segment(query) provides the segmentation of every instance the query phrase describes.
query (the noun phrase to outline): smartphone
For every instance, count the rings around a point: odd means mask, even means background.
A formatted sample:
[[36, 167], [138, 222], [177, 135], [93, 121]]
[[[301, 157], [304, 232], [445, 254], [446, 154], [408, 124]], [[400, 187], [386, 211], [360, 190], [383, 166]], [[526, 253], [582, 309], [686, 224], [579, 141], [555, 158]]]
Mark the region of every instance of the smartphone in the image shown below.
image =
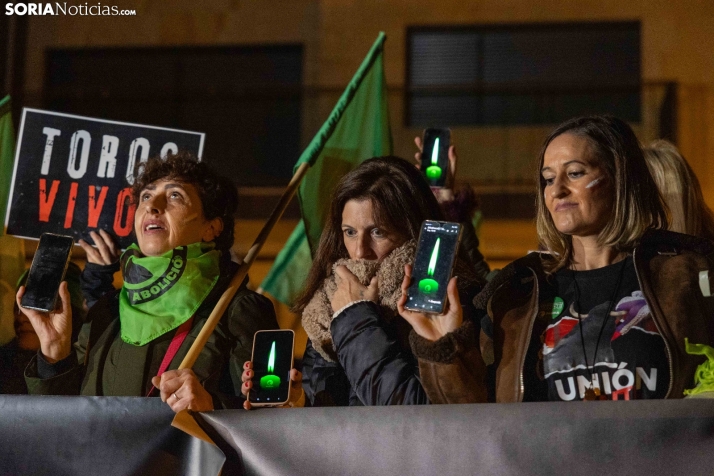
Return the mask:
[[421, 169], [428, 183], [434, 187], [444, 187], [448, 173], [449, 164], [448, 157], [448, 152], [450, 144], [450, 129], [428, 128], [424, 130], [422, 141]]
[[439, 314], [444, 311], [447, 298], [446, 289], [451, 276], [461, 237], [462, 226], [458, 223], [432, 221], [428, 220], [423, 222], [419, 238], [415, 259], [412, 270], [411, 284], [407, 291], [408, 296], [405, 308], [422, 312]]
[[42, 311], [49, 312], [55, 309], [57, 304], [59, 286], [64, 278], [70, 258], [74, 241], [73, 237], [49, 233], [43, 233], [40, 238], [38, 246], [34, 256], [25, 286], [25, 292], [21, 300], [22, 307]]
[[255, 332], [252, 355], [253, 370], [252, 387], [249, 393], [249, 400], [252, 406], [277, 406], [285, 404], [289, 401], [290, 391], [290, 372], [293, 366], [294, 334], [293, 330], [267, 330]]

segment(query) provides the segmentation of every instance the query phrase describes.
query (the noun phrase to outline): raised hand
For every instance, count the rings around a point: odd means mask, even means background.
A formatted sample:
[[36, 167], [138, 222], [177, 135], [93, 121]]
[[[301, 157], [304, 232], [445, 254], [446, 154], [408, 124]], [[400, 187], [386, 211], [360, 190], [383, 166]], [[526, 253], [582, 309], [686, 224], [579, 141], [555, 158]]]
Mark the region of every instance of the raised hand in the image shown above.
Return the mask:
[[411, 275], [412, 269], [411, 265], [405, 265], [405, 276], [402, 285], [402, 295], [397, 304], [399, 313], [414, 329], [417, 334], [426, 339], [431, 341], [435, 341], [459, 328], [462, 324], [463, 320], [463, 313], [457, 287], [457, 277], [453, 277], [449, 282], [447, 288], [447, 294], [448, 302], [444, 314], [429, 314], [417, 311], [408, 310], [403, 307], [407, 301], [407, 291], [411, 281]]
[[104, 230], [99, 230], [99, 232], [91, 231], [90, 235], [96, 247], [94, 247], [82, 239], [78, 240], [78, 244], [83, 248], [86, 253], [88, 262], [101, 265], [109, 265], [115, 263], [119, 258], [121, 251], [110, 234]]
[[[455, 184], [458, 158], [454, 144], [450, 146], [448, 150], [449, 169], [445, 183], [443, 188], [450, 191], [453, 190]], [[419, 151], [415, 153], [416, 166], [420, 169], [421, 165], [421, 159], [423, 148], [423, 146], [421, 138], [417, 136], [414, 140], [415, 144], [419, 150]], [[453, 200], [453, 193], [451, 198]], [[441, 198], [438, 195], [437, 198]]]
[[66, 281], [62, 281], [59, 288], [59, 295], [61, 302], [61, 307], [50, 312], [39, 311], [22, 307], [21, 300], [25, 292], [25, 286], [21, 286], [16, 295], [17, 304], [30, 321], [40, 341], [40, 349], [45, 359], [50, 363], [54, 363], [68, 357], [71, 352], [72, 317], [71, 300]]

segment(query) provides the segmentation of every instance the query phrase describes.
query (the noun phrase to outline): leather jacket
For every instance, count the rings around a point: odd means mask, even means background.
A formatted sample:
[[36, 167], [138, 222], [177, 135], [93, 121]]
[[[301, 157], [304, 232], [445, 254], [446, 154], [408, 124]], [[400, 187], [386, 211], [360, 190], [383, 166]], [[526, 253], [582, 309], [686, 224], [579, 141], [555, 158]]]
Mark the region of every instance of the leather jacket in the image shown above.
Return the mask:
[[[410, 336], [413, 352], [418, 358], [422, 385], [432, 403], [522, 402], [529, 389], [523, 381], [535, 374], [535, 368], [526, 368], [527, 356], [539, 307], [539, 296], [544, 286], [550, 286], [542, 264], [549, 256], [532, 253], [507, 266], [474, 300], [477, 318], [435, 342], [427, 341], [414, 333]], [[668, 231], [649, 230], [633, 252], [634, 265], [640, 287], [649, 306], [653, 320], [664, 340], [670, 369], [670, 380], [666, 398], [682, 398], [684, 389], [692, 387], [695, 369], [706, 359], [702, 356], [686, 354], [684, 337], [694, 343], [714, 345], [714, 296], [706, 297], [700, 288], [699, 273], [714, 268], [714, 243], [708, 240]]]

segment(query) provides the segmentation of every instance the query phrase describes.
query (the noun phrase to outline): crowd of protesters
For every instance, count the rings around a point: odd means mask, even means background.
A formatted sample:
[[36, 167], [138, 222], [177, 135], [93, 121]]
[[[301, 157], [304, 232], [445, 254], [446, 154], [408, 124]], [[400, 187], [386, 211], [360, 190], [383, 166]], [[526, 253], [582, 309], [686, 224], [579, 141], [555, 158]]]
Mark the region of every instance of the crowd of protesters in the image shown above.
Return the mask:
[[[608, 115], [573, 118], [555, 128], [545, 140], [537, 160], [535, 211], [539, 248], [496, 272], [488, 270], [471, 219], [477, 204], [470, 188], [454, 190], [457, 157], [453, 145], [449, 150], [450, 171], [446, 188], [433, 190], [412, 162], [394, 157], [370, 158], [343, 177], [332, 194], [327, 219], [305, 286], [294, 307], [309, 338], [301, 364], [290, 373], [297, 391], [291, 393], [291, 406], [320, 406], [682, 398], [694, 385], [694, 374], [706, 358], [692, 353], [688, 343], [714, 346], [714, 299], [706, 289], [714, 258], [714, 217], [704, 201], [697, 179], [674, 145], [661, 140], [644, 149], [627, 123]], [[251, 347], [255, 331], [278, 327], [271, 301], [241, 285], [192, 369], [176, 369], [238, 267], [231, 259], [237, 193], [233, 184], [187, 153], [149, 160], [133, 185], [135, 243], [121, 254], [108, 232], [92, 233], [94, 247], [82, 241], [88, 260], [83, 270], [72, 267], [59, 291], [61, 306], [49, 314], [20, 307], [24, 284], [19, 282], [15, 312], [17, 338], [0, 349], [0, 392], [56, 395], [158, 396], [175, 411], [250, 407], [245, 398], [252, 388]], [[447, 290], [448, 304], [441, 315], [405, 309], [419, 231], [424, 220], [461, 222], [463, 235]], [[130, 298], [134, 289], [152, 281], [176, 255], [186, 262], [185, 271], [171, 291], [146, 302]], [[123, 286], [115, 290], [112, 274], [122, 272]]]

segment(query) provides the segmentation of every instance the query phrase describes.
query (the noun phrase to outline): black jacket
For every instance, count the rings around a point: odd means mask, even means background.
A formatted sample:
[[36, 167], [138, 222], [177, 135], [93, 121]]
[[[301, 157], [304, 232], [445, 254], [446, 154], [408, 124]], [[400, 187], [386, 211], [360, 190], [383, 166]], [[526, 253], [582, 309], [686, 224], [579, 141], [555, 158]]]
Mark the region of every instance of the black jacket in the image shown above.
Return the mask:
[[303, 385], [307, 397], [314, 406], [339, 406], [428, 404], [429, 400], [421, 386], [417, 362], [409, 349], [408, 342], [399, 336], [407, 336], [408, 324], [397, 315], [389, 325], [384, 319], [377, 304], [370, 302], [360, 302], [346, 309], [332, 321], [331, 332], [339, 363], [327, 361], [308, 343], [303, 360]]

